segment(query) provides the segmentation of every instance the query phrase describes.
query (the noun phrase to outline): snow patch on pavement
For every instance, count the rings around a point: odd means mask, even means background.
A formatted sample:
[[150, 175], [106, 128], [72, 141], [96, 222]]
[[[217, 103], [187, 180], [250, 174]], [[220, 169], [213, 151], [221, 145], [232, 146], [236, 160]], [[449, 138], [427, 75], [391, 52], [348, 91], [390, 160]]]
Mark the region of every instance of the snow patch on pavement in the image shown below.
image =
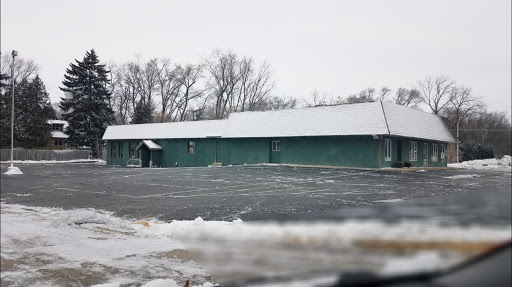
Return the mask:
[[7, 175], [21, 175], [23, 174], [19, 168], [18, 167], [10, 166], [9, 166], [7, 170], [4, 174]]
[[511, 156], [506, 155], [501, 159], [494, 159], [496, 158], [491, 159], [477, 160], [467, 161], [460, 163], [447, 164], [449, 167], [458, 168], [475, 169], [479, 170], [492, 169], [501, 169], [510, 170], [512, 165], [511, 160]]
[[390, 199], [386, 200], [381, 200], [371, 201], [373, 202], [386, 203], [399, 202], [404, 200], [402, 199]]
[[458, 175], [446, 177], [443, 178], [452, 179], [461, 179], [468, 178], [479, 177], [479, 175], [475, 174], [472, 174], [468, 175]]
[[[38, 160], [40, 161], [32, 160], [14, 160], [13, 163], [16, 164], [35, 164], [39, 163], [43, 164], [64, 163], [91, 163], [93, 162], [99, 164], [105, 164], [106, 166], [106, 162], [101, 160], [93, 159], [78, 159], [74, 160], [65, 160], [61, 161], [53, 160]], [[11, 163], [11, 161], [1, 161], [1, 163]]]
[[[60, 284], [56, 274], [75, 272], [81, 272], [88, 281], [80, 282], [80, 285], [91, 285], [109, 282], [125, 284], [144, 283], [149, 280], [160, 278], [170, 278], [183, 284], [189, 278], [200, 284], [209, 281], [209, 275], [199, 264], [188, 257], [183, 245], [169, 234], [153, 235], [140, 228], [132, 221], [116, 217], [111, 213], [88, 209], [66, 210], [54, 208], [31, 207], [1, 203], [1, 210], [1, 233], [2, 281], [18, 286], [39, 286], [43, 285], [60, 286], [69, 285], [69, 282]], [[4, 262], [11, 262], [12, 268], [4, 269]]]

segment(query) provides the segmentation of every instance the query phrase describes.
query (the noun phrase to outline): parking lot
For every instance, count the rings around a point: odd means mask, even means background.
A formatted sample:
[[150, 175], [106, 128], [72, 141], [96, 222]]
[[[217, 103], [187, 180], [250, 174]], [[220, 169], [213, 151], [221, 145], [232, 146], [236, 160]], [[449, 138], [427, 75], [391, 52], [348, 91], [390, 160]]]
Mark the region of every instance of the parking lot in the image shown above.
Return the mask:
[[[357, 216], [357, 209], [372, 205], [374, 211], [390, 202], [458, 193], [504, 190], [510, 190], [510, 173], [501, 171], [444, 170], [421, 172], [402, 172], [267, 166], [241, 166], [210, 168], [183, 168], [147, 169], [116, 167], [94, 164], [74, 163], [40, 164], [18, 164], [24, 174], [19, 176], [1, 176], [1, 197], [4, 202], [34, 206], [61, 207], [65, 209], [84, 208], [94, 208], [113, 212], [117, 215], [132, 218], [156, 218], [160, 220], [193, 219], [199, 216], [206, 220], [232, 220], [240, 217], [243, 221], [300, 216], [334, 210], [351, 208], [351, 214], [341, 216]], [[8, 164], [1, 164], [1, 173], [5, 172]], [[510, 210], [501, 217], [508, 221]], [[422, 212], [409, 210], [410, 215]], [[366, 211], [359, 216], [369, 216]]]

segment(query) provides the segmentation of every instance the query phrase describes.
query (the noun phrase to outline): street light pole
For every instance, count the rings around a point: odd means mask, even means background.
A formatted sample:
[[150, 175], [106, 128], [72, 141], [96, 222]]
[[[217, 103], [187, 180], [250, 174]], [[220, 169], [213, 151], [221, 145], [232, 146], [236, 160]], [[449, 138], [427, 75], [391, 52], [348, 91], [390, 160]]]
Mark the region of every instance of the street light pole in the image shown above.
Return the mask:
[[12, 52], [12, 58], [13, 58], [11, 71], [12, 91], [12, 98], [11, 117], [11, 167], [13, 167], [13, 153], [14, 125], [14, 78], [15, 58], [18, 54], [18, 52], [14, 50]]

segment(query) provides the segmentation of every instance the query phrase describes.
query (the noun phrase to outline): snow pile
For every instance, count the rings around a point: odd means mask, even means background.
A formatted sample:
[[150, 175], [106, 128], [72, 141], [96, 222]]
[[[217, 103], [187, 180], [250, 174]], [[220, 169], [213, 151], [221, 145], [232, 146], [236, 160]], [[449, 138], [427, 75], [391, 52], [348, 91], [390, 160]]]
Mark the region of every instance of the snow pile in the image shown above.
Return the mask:
[[478, 170], [485, 169], [500, 169], [511, 170], [511, 156], [506, 155], [501, 159], [491, 159], [477, 160], [467, 161], [460, 163], [448, 164], [449, 167], [457, 168], [478, 169]]
[[[96, 211], [92, 209], [65, 210], [53, 208], [30, 207], [2, 203], [1, 231], [2, 282], [18, 286], [51, 286], [90, 285], [108, 283], [112, 286], [127, 284], [142, 284], [155, 279], [168, 278], [175, 280], [182, 287], [187, 279], [191, 279], [191, 285], [204, 283], [210, 281], [208, 273], [196, 262], [192, 260], [180, 242], [165, 234], [153, 236], [147, 233], [139, 233], [132, 221], [115, 217], [111, 213]], [[63, 273], [70, 274], [80, 273], [79, 281], [61, 283], [63, 279], [58, 276]], [[4, 262], [12, 267], [4, 269]]]
[[[510, 238], [511, 226], [484, 227], [480, 226], [448, 226], [437, 222], [417, 221], [404, 221], [397, 223], [387, 223], [375, 220], [328, 221], [306, 222], [243, 222], [239, 219], [232, 222], [218, 221], [205, 221], [200, 218], [188, 221], [173, 221], [166, 224], [156, 221], [137, 226], [138, 232], [154, 236], [169, 234], [183, 242], [186, 248], [200, 259], [200, 263], [209, 271], [212, 276], [221, 282], [231, 281], [238, 274], [256, 274], [260, 276], [307, 273], [313, 270], [332, 270], [334, 265], [339, 271], [366, 270], [385, 273], [393, 269], [410, 271], [428, 269], [434, 266], [439, 268], [451, 265], [467, 257], [469, 253], [445, 252], [442, 246], [426, 256], [419, 250], [403, 253], [377, 252], [371, 251], [371, 245], [380, 242], [389, 242], [398, 244], [417, 243], [456, 245], [461, 244], [476, 245], [497, 243]], [[289, 286], [308, 286], [299, 284]]]
[[10, 166], [9, 166], [7, 170], [4, 174], [9, 175], [19, 175], [23, 174], [19, 168], [18, 167]]
[[352, 246], [355, 241], [380, 239], [382, 240], [419, 241], [460, 241], [483, 242], [494, 241], [498, 242], [509, 238], [512, 230], [510, 226], [506, 227], [458, 226], [444, 226], [435, 222], [422, 222], [405, 220], [394, 224], [377, 221], [363, 220], [349, 220], [341, 222], [329, 221], [305, 222], [292, 222], [282, 223], [269, 221], [261, 222], [243, 222], [240, 218], [231, 222], [223, 221], [204, 221], [200, 216], [192, 221], [173, 221], [166, 224], [157, 221], [147, 222], [147, 225], [140, 225], [135, 227], [139, 233], [156, 236], [171, 235], [186, 242], [191, 239], [205, 239], [226, 242], [246, 242], [250, 241], [271, 242], [283, 244], [318, 245], [331, 248], [337, 248], [341, 246], [348, 247]]

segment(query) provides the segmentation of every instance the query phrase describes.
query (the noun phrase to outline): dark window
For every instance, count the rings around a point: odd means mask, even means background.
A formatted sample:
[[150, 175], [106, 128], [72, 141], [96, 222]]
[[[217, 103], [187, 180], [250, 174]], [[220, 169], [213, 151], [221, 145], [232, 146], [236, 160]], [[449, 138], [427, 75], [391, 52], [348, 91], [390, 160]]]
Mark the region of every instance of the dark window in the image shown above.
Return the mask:
[[187, 152], [189, 154], [194, 154], [195, 152], [195, 141], [188, 141], [188, 145]]
[[135, 154], [136, 150], [137, 143], [132, 142], [128, 142], [129, 158], [136, 158]]
[[123, 158], [124, 157], [123, 154], [123, 142], [120, 142], [118, 143], [119, 147], [119, 158]]
[[63, 131], [63, 125], [59, 124], [52, 124], [51, 129], [54, 130], [59, 131]]
[[280, 151], [280, 141], [272, 141], [272, 151]]
[[62, 146], [63, 145], [63, 141], [61, 140], [55, 140], [55, 144], [54, 142], [55, 146]]
[[111, 158], [115, 158], [116, 156], [116, 146], [115, 142], [112, 142], [111, 145]]

